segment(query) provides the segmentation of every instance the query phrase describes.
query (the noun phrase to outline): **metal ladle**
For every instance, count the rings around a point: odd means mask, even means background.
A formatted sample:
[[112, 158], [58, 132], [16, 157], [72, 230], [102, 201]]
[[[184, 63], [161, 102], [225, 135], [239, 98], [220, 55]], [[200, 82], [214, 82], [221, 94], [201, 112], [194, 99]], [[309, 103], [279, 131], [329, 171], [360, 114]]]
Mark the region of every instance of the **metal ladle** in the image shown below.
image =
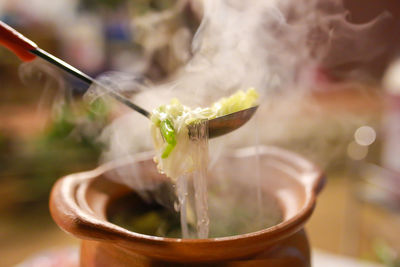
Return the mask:
[[[139, 106], [133, 103], [128, 99], [122, 95], [112, 90], [81, 71], [49, 53], [41, 49], [33, 42], [18, 32], [8, 25], [0, 21], [0, 43], [15, 53], [22, 61], [30, 61], [36, 58], [37, 56], [62, 69], [83, 81], [89, 85], [96, 85], [97, 87], [102, 89], [115, 99], [148, 118], [151, 118], [151, 113]], [[250, 108], [212, 119], [208, 121], [208, 128], [209, 138], [211, 138], [226, 134], [240, 127], [248, 121], [253, 115], [258, 107], [258, 105]]]

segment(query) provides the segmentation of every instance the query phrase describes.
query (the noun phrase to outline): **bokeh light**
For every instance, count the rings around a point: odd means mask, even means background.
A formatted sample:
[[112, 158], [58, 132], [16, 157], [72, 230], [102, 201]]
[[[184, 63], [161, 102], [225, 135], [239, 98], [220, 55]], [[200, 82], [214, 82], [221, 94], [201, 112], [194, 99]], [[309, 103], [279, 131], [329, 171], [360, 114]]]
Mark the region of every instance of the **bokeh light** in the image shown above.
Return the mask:
[[347, 148], [347, 153], [350, 158], [354, 160], [364, 160], [368, 153], [368, 147], [363, 145], [358, 144], [358, 143], [353, 141], [353, 142], [350, 143]]
[[369, 126], [362, 126], [356, 130], [354, 136], [356, 143], [362, 146], [368, 146], [372, 144], [376, 139], [376, 134], [375, 129]]

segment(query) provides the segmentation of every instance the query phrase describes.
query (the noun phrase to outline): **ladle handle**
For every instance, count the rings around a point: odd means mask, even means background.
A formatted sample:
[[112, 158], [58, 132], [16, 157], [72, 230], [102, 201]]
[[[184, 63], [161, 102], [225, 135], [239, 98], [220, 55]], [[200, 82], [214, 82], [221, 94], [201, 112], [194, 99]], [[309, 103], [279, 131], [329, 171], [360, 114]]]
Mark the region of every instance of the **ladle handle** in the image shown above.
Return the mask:
[[31, 61], [37, 56], [58, 67], [64, 70], [90, 85], [94, 84], [95, 85], [102, 89], [112, 97], [117, 100], [145, 116], [145, 117], [150, 118], [150, 113], [146, 110], [135, 104], [125, 97], [117, 92], [112, 91], [111, 89], [95, 80], [81, 71], [49, 53], [41, 49], [33, 42], [6, 24], [0, 21], [0, 43], [15, 53], [22, 61]]
[[23, 61], [31, 61], [37, 57], [29, 51], [37, 50], [38, 46], [36, 44], [24, 36], [8, 25], [1, 21], [0, 22], [0, 44], [11, 50], [13, 52]]

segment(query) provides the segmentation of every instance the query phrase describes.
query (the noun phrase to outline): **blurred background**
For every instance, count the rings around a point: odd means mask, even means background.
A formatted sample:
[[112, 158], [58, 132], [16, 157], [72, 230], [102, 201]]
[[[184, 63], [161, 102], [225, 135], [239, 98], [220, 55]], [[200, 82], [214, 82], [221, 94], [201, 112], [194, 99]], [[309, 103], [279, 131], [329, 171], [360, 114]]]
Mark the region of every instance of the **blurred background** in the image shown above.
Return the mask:
[[[385, 11], [391, 14], [390, 22], [379, 35], [385, 49], [377, 56], [362, 65], [354, 66], [350, 64], [326, 67], [322, 64], [308, 74], [314, 82], [315, 89], [302, 100], [301, 114], [287, 134], [269, 143], [296, 151], [320, 164], [326, 171], [328, 182], [320, 197], [314, 214], [306, 228], [318, 260], [345, 260], [353, 266], [368, 261], [368, 266], [400, 266], [400, 82], [396, 83], [392, 77], [400, 77], [400, 68], [393, 67], [400, 58], [400, 3], [396, 0], [347, 0], [343, 2], [349, 13], [348, 20], [357, 24], [366, 23]], [[29, 64], [22, 63], [17, 57], [4, 48], [0, 48], [0, 266], [12, 266], [38, 254], [43, 255], [62, 248], [64, 260], [73, 258], [78, 240], [62, 232], [51, 219], [48, 209], [49, 193], [54, 182], [63, 175], [94, 168], [98, 165], [103, 145], [98, 140], [101, 130], [121, 112], [120, 108], [100, 101], [91, 102], [90, 106], [80, 99], [86, 89], [85, 85], [39, 60]], [[0, 4], [0, 19], [33, 40], [42, 48], [93, 76], [109, 71], [119, 71], [143, 83], [157, 84], [171, 78], [191, 57], [191, 41], [201, 21], [203, 11], [201, 0], [69, 0], [48, 1], [3, 0]], [[310, 153], [313, 143], [321, 135], [328, 137], [322, 149], [317, 153]], [[355, 71], [363, 71], [362, 79], [351, 79]]]

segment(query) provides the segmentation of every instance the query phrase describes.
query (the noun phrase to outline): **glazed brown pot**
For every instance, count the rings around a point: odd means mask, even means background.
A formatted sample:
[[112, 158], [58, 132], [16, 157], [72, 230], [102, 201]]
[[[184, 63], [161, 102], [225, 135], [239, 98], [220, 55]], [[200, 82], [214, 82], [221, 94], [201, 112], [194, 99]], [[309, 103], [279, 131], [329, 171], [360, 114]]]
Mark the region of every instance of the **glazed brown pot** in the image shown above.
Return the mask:
[[204, 239], [180, 239], [149, 236], [129, 231], [112, 223], [107, 220], [107, 209], [112, 201], [130, 191], [127, 187], [112, 181], [106, 177], [128, 166], [136, 166], [137, 175], [145, 176], [148, 180], [162, 179], [162, 175], [158, 174], [149, 153], [139, 154], [132, 159], [106, 164], [92, 171], [69, 175], [59, 180], [55, 185], [51, 193], [50, 206], [51, 213], [56, 223], [67, 232], [81, 239], [81, 266], [250, 266], [310, 266], [310, 248], [303, 226], [312, 213], [316, 200], [316, 196], [325, 182], [322, 173], [315, 165], [296, 154], [278, 148], [268, 147], [242, 149], [221, 158], [208, 173], [212, 173], [221, 170], [228, 170], [244, 177], [255, 170], [256, 157], [261, 164], [262, 188], [277, 199], [283, 214], [283, 221], [272, 227], [258, 231], [234, 236]]

